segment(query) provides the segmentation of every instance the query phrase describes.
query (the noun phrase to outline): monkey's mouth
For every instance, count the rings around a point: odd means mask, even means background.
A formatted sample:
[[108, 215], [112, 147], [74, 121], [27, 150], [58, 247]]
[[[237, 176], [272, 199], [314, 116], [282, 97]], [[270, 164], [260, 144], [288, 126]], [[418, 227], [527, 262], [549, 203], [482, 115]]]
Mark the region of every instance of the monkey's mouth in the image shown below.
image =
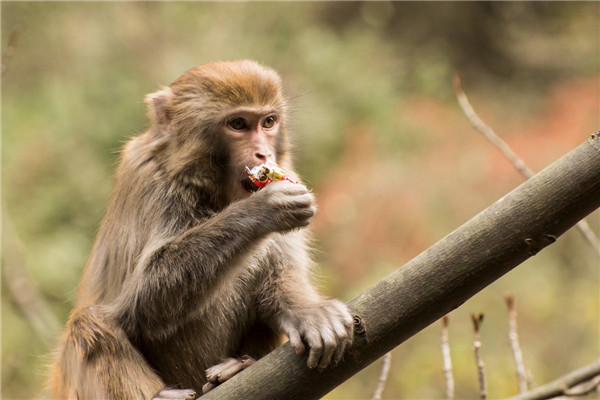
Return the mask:
[[259, 190], [259, 187], [254, 184], [251, 180], [251, 179], [247, 177], [243, 179], [242, 178], [241, 183], [242, 187], [247, 191], [251, 193], [255, 192]]

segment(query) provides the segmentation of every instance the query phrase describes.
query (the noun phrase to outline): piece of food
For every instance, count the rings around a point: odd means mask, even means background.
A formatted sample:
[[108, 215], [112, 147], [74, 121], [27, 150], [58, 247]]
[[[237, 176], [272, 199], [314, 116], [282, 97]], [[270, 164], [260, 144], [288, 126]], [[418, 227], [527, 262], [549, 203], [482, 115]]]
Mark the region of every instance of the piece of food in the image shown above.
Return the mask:
[[246, 174], [251, 182], [256, 188], [249, 187], [245, 185], [246, 189], [253, 191], [259, 190], [270, 183], [276, 181], [286, 180], [296, 184], [297, 182], [289, 178], [286, 172], [275, 163], [271, 161], [267, 161], [266, 163], [256, 166], [251, 169], [246, 166]]

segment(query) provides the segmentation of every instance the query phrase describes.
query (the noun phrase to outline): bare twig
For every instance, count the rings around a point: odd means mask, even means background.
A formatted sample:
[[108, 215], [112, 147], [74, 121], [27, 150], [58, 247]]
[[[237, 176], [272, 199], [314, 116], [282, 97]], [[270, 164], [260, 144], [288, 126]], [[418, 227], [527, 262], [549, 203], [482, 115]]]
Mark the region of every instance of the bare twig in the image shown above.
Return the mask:
[[61, 325], [49, 306], [46, 302], [36, 286], [26, 272], [25, 263], [20, 250], [22, 245], [15, 233], [11, 223], [6, 212], [3, 212], [3, 235], [4, 241], [2, 254], [3, 274], [10, 296], [38, 336], [44, 340], [47, 344], [52, 344], [56, 341]]
[[385, 388], [385, 386], [389, 373], [391, 365], [391, 352], [389, 352], [384, 355], [383, 359], [382, 370], [379, 379], [378, 385], [371, 400], [381, 400], [382, 394]]
[[570, 397], [581, 396], [591, 393], [595, 390], [597, 390], [600, 379], [600, 358], [593, 363], [571, 372], [553, 381], [529, 391], [510, 398], [510, 400], [540, 400], [553, 398], [559, 396], [566, 396]]
[[446, 387], [446, 399], [450, 400], [454, 399], [454, 383], [452, 366], [449, 342], [448, 329], [449, 323], [449, 319], [448, 314], [442, 318], [441, 347], [443, 359], [443, 371], [445, 379]]
[[582, 397], [600, 390], [600, 375], [586, 382], [584, 382], [570, 389], [565, 391], [565, 395], [568, 397]]
[[9, 63], [12, 58], [14, 54], [17, 43], [20, 36], [21, 29], [18, 25], [13, 28], [11, 32], [6, 46], [2, 54], [1, 76], [4, 77], [5, 73], [8, 71]]
[[475, 357], [478, 369], [479, 390], [479, 398], [483, 400], [487, 399], [487, 386], [486, 382], [485, 375], [484, 363], [481, 357], [480, 351], [481, 347], [481, 342], [479, 332], [484, 318], [483, 314], [475, 315], [477, 314], [472, 314], [472, 319], [474, 330], [474, 342], [473, 342]]
[[506, 292], [504, 296], [508, 310], [509, 335], [509, 341], [515, 363], [520, 392], [523, 393], [528, 390], [528, 375], [523, 356], [520, 346], [517, 327], [517, 314], [515, 304], [514, 295], [510, 292]]
[[[509, 145], [498, 136], [492, 128], [485, 123], [475, 112], [462, 88], [461, 80], [456, 74], [453, 80], [454, 90], [460, 106], [465, 115], [473, 127], [478, 131], [496, 147], [527, 180], [535, 174], [516, 153], [511, 149]], [[577, 223], [577, 227], [589, 244], [600, 254], [600, 242], [584, 218]]]
[[530, 390], [534, 388], [536, 386], [533, 377], [531, 370], [525, 361], [524, 363], [526, 375], [526, 379], [528, 387], [528, 390]]

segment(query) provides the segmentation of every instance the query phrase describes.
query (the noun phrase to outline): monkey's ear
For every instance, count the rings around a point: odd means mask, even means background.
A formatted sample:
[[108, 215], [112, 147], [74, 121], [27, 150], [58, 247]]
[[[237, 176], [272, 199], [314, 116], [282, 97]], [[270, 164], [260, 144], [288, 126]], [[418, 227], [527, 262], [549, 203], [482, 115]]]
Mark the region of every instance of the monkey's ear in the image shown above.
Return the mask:
[[171, 120], [170, 111], [173, 95], [170, 87], [163, 87], [162, 89], [156, 92], [146, 95], [145, 102], [148, 106], [148, 110], [147, 114], [153, 125], [168, 125]]

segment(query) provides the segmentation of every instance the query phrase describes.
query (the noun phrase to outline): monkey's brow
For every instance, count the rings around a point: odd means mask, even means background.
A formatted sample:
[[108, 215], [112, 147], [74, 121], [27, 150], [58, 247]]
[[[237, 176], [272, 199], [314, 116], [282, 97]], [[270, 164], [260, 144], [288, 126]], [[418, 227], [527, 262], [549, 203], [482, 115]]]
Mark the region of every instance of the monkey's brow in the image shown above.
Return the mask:
[[279, 114], [275, 108], [271, 107], [249, 107], [241, 107], [233, 108], [225, 112], [221, 116], [221, 118], [224, 119], [233, 115], [251, 115], [257, 117], [259, 117], [270, 114]]

